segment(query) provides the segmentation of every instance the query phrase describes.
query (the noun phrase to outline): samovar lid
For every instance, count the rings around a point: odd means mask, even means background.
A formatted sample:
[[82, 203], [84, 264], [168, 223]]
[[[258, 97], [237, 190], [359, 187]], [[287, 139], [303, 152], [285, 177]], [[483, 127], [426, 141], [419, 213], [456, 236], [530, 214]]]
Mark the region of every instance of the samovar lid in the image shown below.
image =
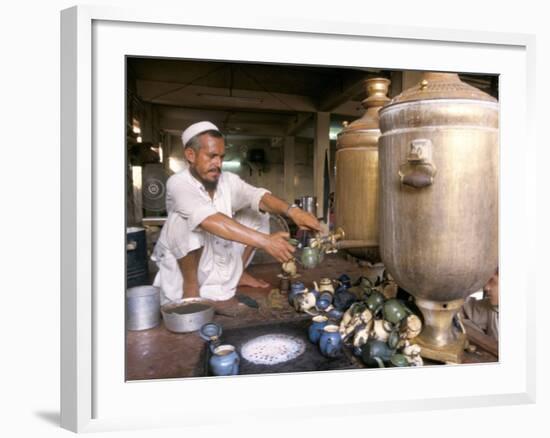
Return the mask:
[[364, 81], [367, 96], [361, 103], [366, 110], [366, 111], [362, 117], [348, 124], [345, 123], [343, 129], [338, 135], [338, 137], [354, 131], [370, 129], [379, 129], [379, 119], [378, 112], [381, 107], [389, 102], [390, 99], [387, 95], [391, 80], [384, 78], [371, 78]]
[[496, 102], [497, 100], [488, 94], [460, 80], [458, 74], [454, 73], [424, 72], [421, 81], [414, 86], [406, 90], [391, 100], [388, 106], [399, 103], [422, 100], [441, 99], [462, 99], [482, 101]]

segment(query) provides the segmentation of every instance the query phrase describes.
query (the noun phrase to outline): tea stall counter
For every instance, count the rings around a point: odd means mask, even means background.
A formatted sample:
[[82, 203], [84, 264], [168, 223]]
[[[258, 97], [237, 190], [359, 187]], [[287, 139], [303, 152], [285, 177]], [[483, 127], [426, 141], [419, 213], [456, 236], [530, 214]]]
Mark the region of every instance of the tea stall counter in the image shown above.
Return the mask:
[[[126, 342], [126, 380], [140, 380], [187, 377], [196, 377], [205, 375], [205, 352], [206, 344], [197, 332], [187, 333], [173, 333], [167, 330], [162, 321], [157, 327], [142, 331], [127, 331]], [[298, 323], [302, 320], [306, 325], [311, 317], [303, 313], [297, 313], [285, 300], [274, 306], [269, 297], [271, 289], [243, 287], [236, 293], [243, 294], [257, 302], [258, 308], [249, 307], [235, 298], [215, 304], [216, 310], [214, 321], [222, 326], [224, 331], [239, 330], [261, 330], [261, 326]], [[321, 266], [302, 272], [299, 280], [309, 286], [312, 282], [324, 277], [336, 278], [345, 272], [352, 278], [358, 278], [361, 274], [361, 267], [338, 254], [329, 256]], [[280, 272], [280, 264], [252, 265], [250, 269], [251, 274], [270, 283], [274, 288], [278, 286], [280, 280], [277, 276]], [[463, 360], [466, 363], [496, 362], [497, 357], [478, 346], [475, 352], [465, 352]], [[362, 367], [361, 361], [350, 358], [354, 367]]]

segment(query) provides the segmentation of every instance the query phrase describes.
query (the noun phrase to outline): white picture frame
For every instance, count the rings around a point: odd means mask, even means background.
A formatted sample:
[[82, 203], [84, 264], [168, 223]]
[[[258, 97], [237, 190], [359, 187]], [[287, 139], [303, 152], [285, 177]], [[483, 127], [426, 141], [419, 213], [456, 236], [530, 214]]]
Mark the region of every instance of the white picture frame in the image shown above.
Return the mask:
[[[534, 35], [459, 31], [410, 27], [272, 18], [226, 18], [213, 12], [207, 17], [192, 11], [136, 10], [105, 7], [77, 6], [61, 12], [62, 95], [61, 228], [62, 357], [61, 426], [77, 432], [229, 423], [237, 414], [242, 421], [251, 418], [267, 418], [275, 408], [282, 419], [298, 419], [305, 408], [315, 417], [398, 411], [532, 403], [535, 397], [535, 313], [528, 303], [535, 291], [528, 259], [524, 257], [535, 240], [535, 219], [528, 211], [535, 203], [535, 191], [534, 158], [535, 144], [530, 123], [533, 118], [534, 90], [529, 84], [534, 74]], [[126, 55], [296, 63], [320, 65], [357, 65], [401, 69], [495, 73], [500, 75], [501, 134], [500, 232], [501, 332], [499, 363], [409, 369], [375, 370], [317, 373], [132, 382], [124, 382], [124, 254], [125, 250], [124, 195], [124, 100]], [[363, 388], [351, 393], [334, 393], [326, 400], [326, 387]], [[285, 396], [300, 387], [308, 387], [308, 396], [292, 400]], [[215, 394], [217, 402], [213, 412], [204, 409]], [[390, 383], [403, 389], [399, 392], [386, 391]], [[175, 397], [182, 392], [194, 395], [187, 400]], [[369, 62], [357, 58], [357, 53], [368, 53]], [[258, 384], [262, 386], [265, 396], [258, 395]], [[521, 143], [521, 153], [514, 147]]]

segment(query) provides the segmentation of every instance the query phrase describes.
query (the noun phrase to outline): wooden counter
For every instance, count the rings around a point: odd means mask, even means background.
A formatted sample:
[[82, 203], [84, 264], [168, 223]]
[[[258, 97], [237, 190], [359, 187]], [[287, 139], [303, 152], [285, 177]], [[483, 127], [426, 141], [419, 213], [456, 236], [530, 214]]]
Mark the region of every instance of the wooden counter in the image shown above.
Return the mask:
[[[173, 333], [167, 330], [162, 323], [155, 328], [142, 331], [128, 331], [126, 339], [126, 359], [127, 363], [126, 380], [134, 380], [176, 378], [198, 376], [198, 372], [202, 367], [201, 356], [205, 343], [199, 336], [197, 332], [182, 334]], [[271, 288], [264, 289], [243, 287], [237, 291], [256, 300], [260, 309], [251, 308], [239, 302], [236, 298], [215, 304], [218, 312], [215, 316], [214, 321], [221, 324], [224, 329], [263, 323], [291, 321], [310, 317], [296, 312], [285, 301], [282, 309], [274, 309], [269, 306], [267, 298]], [[300, 280], [310, 287], [313, 280], [319, 281], [323, 277], [338, 278], [342, 273], [346, 273], [354, 280], [361, 275], [361, 268], [355, 263], [347, 261], [341, 254], [328, 256], [321, 266], [314, 269], [301, 272]], [[280, 284], [277, 275], [280, 271], [280, 265], [276, 264], [252, 265], [249, 270], [251, 274], [268, 282], [275, 288]], [[478, 347], [474, 353], [465, 353], [464, 363], [497, 362], [497, 357]]]

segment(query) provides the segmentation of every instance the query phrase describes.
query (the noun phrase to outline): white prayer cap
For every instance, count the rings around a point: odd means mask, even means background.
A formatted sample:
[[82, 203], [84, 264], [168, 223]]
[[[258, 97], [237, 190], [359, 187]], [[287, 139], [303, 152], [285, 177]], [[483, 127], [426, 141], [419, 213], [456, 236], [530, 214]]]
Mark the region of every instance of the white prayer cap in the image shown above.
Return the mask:
[[184, 148], [189, 140], [193, 137], [197, 135], [210, 130], [214, 130], [219, 132], [219, 129], [212, 123], [208, 121], [203, 121], [192, 124], [182, 133], [182, 141]]

